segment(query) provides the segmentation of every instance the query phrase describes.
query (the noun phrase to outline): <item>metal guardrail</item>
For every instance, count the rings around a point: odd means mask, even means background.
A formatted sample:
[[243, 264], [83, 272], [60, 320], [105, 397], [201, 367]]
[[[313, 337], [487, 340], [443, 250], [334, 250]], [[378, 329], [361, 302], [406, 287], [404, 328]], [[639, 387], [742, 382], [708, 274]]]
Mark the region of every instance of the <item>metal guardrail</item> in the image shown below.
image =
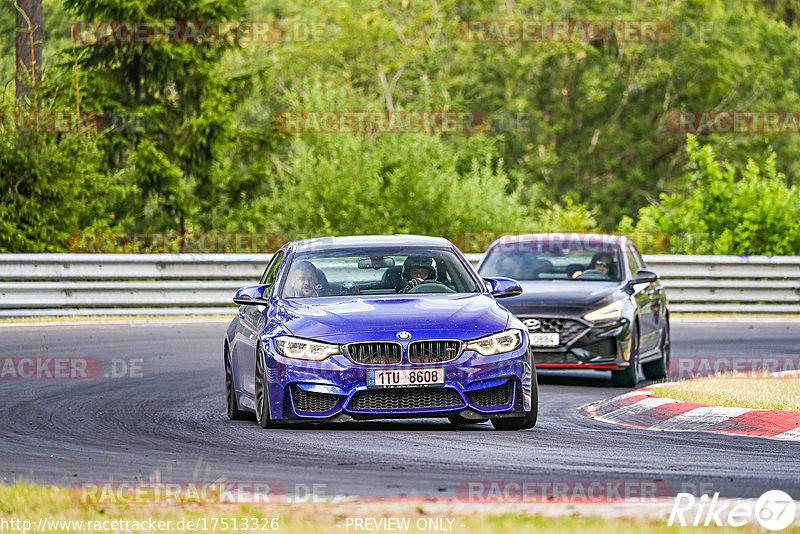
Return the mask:
[[[270, 258], [269, 254], [0, 254], [0, 316], [117, 315], [144, 314], [227, 314], [236, 309], [231, 299], [235, 290], [258, 280]], [[646, 261], [662, 278], [674, 312], [800, 313], [800, 257], [645, 255]], [[468, 259], [476, 266], [483, 254], [467, 254]]]

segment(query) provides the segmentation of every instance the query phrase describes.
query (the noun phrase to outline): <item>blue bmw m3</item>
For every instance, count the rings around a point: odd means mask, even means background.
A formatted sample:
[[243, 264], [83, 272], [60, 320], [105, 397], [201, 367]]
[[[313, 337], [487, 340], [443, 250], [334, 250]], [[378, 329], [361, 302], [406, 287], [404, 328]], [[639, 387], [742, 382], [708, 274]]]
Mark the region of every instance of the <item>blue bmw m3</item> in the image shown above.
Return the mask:
[[329, 422], [368, 419], [418, 418], [448, 418], [453, 425], [491, 421], [496, 430], [532, 429], [537, 419], [538, 394], [536, 374], [526, 327], [495, 300], [522, 293], [520, 285], [509, 278], [480, 278], [461, 252], [445, 238], [399, 235], [320, 238], [286, 243], [271, 260], [258, 284], [238, 290], [233, 301], [240, 305], [237, 317], [229, 324], [224, 343], [227, 413], [231, 419], [255, 418], [263, 429], [290, 422]]

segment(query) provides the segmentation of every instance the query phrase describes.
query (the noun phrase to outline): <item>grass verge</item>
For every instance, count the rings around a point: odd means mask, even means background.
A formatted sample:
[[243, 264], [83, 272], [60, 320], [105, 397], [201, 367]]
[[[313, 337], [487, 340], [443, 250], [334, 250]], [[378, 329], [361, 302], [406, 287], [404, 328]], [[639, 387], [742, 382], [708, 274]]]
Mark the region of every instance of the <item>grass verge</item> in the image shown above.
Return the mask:
[[659, 387], [652, 390], [654, 394], [660, 397], [689, 402], [728, 407], [736, 407], [800, 412], [800, 375], [781, 376], [765, 375], [757, 376], [739, 373], [727, 374], [689, 380]]
[[[666, 518], [603, 518], [589, 513], [584, 515], [581, 506], [571, 507], [566, 515], [556, 517], [520, 512], [507, 513], [508, 507], [499, 509], [491, 505], [477, 506], [463, 502], [450, 507], [422, 501], [358, 502], [331, 504], [273, 504], [251, 505], [187, 504], [176, 505], [162, 504], [84, 504], [76, 501], [67, 488], [19, 483], [0, 487], [0, 530], [22, 532], [26, 526], [29, 531], [36, 531], [43, 517], [47, 522], [41, 532], [76, 533], [89, 532], [157, 532], [172, 533], [192, 531], [209, 532], [280, 532], [290, 534], [331, 534], [357, 531], [386, 532], [441, 532], [495, 534], [511, 532], [522, 534], [547, 532], [571, 534], [604, 534], [608, 532], [641, 533], [675, 533], [689, 531], [699, 533], [752, 533], [760, 531], [754, 526], [748, 525], [742, 528], [721, 527], [668, 527]], [[377, 522], [382, 518], [393, 518], [401, 523], [372, 523], [373, 529], [355, 528], [355, 518], [370, 519]], [[602, 511], [613, 505], [606, 504], [592, 509]], [[408, 528], [398, 529], [404, 519]], [[783, 532], [800, 532], [797, 527]]]

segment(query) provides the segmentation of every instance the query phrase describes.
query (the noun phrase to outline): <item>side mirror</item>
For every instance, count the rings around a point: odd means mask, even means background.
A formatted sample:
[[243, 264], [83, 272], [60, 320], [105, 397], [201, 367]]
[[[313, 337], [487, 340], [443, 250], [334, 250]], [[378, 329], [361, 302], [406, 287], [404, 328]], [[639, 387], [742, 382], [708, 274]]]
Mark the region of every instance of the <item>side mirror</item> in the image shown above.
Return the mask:
[[260, 285], [246, 286], [237, 291], [233, 299], [234, 303], [242, 305], [264, 305], [268, 304], [268, 299], [264, 297], [264, 293], [271, 287], [271, 284], [262, 284]]
[[520, 284], [515, 280], [509, 278], [499, 277], [483, 278], [483, 280], [490, 286], [490, 293], [496, 298], [501, 298], [515, 296], [522, 294], [523, 290]]
[[636, 276], [633, 280], [629, 280], [627, 285], [630, 288], [637, 284], [652, 283], [658, 281], [658, 275], [654, 272], [650, 270], [646, 269], [639, 269], [636, 274]]

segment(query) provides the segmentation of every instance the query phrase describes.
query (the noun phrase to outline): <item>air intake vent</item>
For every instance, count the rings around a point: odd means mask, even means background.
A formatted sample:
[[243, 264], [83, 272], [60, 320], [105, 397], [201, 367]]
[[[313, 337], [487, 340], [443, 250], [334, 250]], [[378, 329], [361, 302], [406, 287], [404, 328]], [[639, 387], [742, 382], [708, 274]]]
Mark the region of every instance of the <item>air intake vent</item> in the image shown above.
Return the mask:
[[297, 385], [292, 385], [292, 398], [294, 407], [296, 412], [318, 413], [327, 412], [334, 409], [336, 405], [341, 398], [341, 396], [330, 394], [325, 394], [310, 392], [300, 389]]
[[510, 404], [512, 400], [513, 387], [511, 381], [504, 384], [471, 392], [469, 394], [472, 401], [475, 405], [485, 407], [491, 407], [504, 406]]
[[431, 409], [458, 408], [464, 405], [463, 398], [452, 388], [419, 388], [407, 389], [394, 389], [363, 391], [356, 394], [349, 404], [348, 409], [354, 411], [398, 411], [420, 409]]

